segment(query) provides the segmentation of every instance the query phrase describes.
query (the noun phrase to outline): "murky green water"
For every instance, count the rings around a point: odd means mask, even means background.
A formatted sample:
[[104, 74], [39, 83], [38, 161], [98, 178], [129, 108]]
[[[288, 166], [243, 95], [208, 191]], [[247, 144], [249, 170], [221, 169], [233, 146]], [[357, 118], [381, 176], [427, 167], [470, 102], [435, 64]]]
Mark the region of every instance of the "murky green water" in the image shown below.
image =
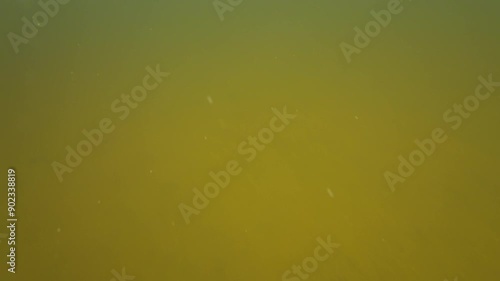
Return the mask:
[[[499, 278], [500, 238], [500, 195], [498, 130], [500, 98], [499, 4], [486, 1], [324, 1], [220, 1], [215, 8], [211, 1], [71, 1], [46, 7], [54, 16], [31, 18], [43, 8], [33, 0], [6, 0], [0, 3], [1, 102], [2, 136], [0, 144], [1, 171], [14, 167], [17, 181], [16, 274], [8, 272], [8, 229], [0, 230], [0, 247], [3, 264], [0, 274], [2, 280], [145, 280], [239, 280], [409, 281], [416, 280], [495, 280]], [[7, 224], [7, 180], [0, 196], [2, 220]], [[34, 25], [23, 32], [23, 16]], [[379, 23], [372, 23], [374, 10]]]

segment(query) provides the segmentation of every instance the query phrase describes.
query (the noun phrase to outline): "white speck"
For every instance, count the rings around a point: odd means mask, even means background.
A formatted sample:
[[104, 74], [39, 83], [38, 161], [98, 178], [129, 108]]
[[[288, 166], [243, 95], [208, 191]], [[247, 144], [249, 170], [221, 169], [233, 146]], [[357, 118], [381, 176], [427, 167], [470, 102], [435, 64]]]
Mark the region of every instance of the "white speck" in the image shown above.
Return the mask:
[[207, 136], [204, 136], [204, 139], [207, 140]]
[[327, 192], [331, 198], [334, 198], [334, 194], [330, 188], [327, 188]]
[[357, 121], [359, 118], [358, 116], [354, 116]]
[[153, 171], [151, 170], [149, 171], [150, 175]]
[[99, 204], [102, 202], [99, 200], [96, 202]]
[[246, 228], [245, 230], [246, 234], [248, 231]]
[[209, 104], [213, 104], [213, 100], [212, 100], [211, 96], [207, 96], [207, 101], [208, 99]]
[[386, 241], [383, 237], [382, 240], [381, 238], [382, 242], [386, 242]]
[[61, 232], [61, 228], [57, 228], [57, 232], [60, 233]]

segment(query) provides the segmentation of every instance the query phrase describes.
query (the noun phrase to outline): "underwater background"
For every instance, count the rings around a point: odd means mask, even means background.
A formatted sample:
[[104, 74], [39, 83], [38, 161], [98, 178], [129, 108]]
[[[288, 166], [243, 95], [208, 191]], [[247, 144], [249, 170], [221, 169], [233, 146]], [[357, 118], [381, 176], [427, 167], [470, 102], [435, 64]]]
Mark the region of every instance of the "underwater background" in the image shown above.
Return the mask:
[[[365, 0], [257, 1], [111, 0], [1, 0], [0, 7], [1, 110], [0, 171], [7, 177], [8, 168], [16, 170], [16, 274], [8, 272], [8, 228], [0, 229], [1, 280], [78, 280], [109, 281], [204, 280], [233, 281], [278, 280], [359, 281], [434, 280], [438, 281], [497, 280], [500, 276], [500, 180], [498, 172], [500, 165], [500, 32], [500, 1]], [[0, 195], [0, 218], [7, 225], [7, 179]]]

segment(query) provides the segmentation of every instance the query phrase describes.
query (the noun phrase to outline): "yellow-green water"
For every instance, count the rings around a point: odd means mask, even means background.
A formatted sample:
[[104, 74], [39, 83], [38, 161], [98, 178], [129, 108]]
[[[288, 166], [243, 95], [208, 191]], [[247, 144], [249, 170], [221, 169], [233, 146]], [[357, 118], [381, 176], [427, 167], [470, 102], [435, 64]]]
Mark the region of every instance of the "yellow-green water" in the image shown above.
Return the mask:
[[[405, 1], [400, 4], [403, 10], [348, 63], [339, 47], [342, 42], [354, 45], [355, 27], [363, 27], [373, 19], [369, 11], [387, 9], [389, 1], [243, 1], [220, 19], [211, 1], [69, 1], [27, 43], [19, 45], [17, 55], [7, 35], [11, 32], [22, 34], [22, 19], [42, 10], [35, 0], [4, 0], [0, 5], [1, 106], [0, 169], [7, 178], [7, 168], [15, 168], [17, 183], [16, 274], [7, 271], [8, 240], [0, 235], [1, 280], [69, 280], [118, 281], [123, 267], [129, 280], [305, 281], [293, 273], [284, 279], [283, 274], [314, 254], [319, 239], [330, 238], [340, 246], [307, 277], [308, 281], [493, 280], [499, 279], [500, 239], [500, 180], [497, 173], [500, 162], [499, 133], [500, 107], [499, 86], [455, 131], [442, 115], [476, 91], [480, 76], [500, 81], [499, 4], [489, 1]], [[442, 127], [448, 138], [403, 182], [391, 189], [384, 176], [387, 171], [397, 173], [400, 154], [407, 159], [417, 147], [413, 141], [430, 138], [434, 129]], [[186, 223], [179, 206], [183, 204], [193, 207], [193, 188], [200, 190], [212, 180], [208, 173], [222, 171], [231, 160], [237, 161], [241, 170], [220, 193]], [[67, 145], [75, 149], [85, 138], [81, 131], [95, 129], [107, 117], [115, 128], [59, 182], [54, 162], [66, 165]], [[170, 73], [123, 121], [110, 105], [142, 82], [148, 67]], [[237, 147], [269, 126], [275, 109], [284, 110], [297, 116], [251, 161]], [[1, 219], [7, 224], [7, 180], [0, 193]]]

